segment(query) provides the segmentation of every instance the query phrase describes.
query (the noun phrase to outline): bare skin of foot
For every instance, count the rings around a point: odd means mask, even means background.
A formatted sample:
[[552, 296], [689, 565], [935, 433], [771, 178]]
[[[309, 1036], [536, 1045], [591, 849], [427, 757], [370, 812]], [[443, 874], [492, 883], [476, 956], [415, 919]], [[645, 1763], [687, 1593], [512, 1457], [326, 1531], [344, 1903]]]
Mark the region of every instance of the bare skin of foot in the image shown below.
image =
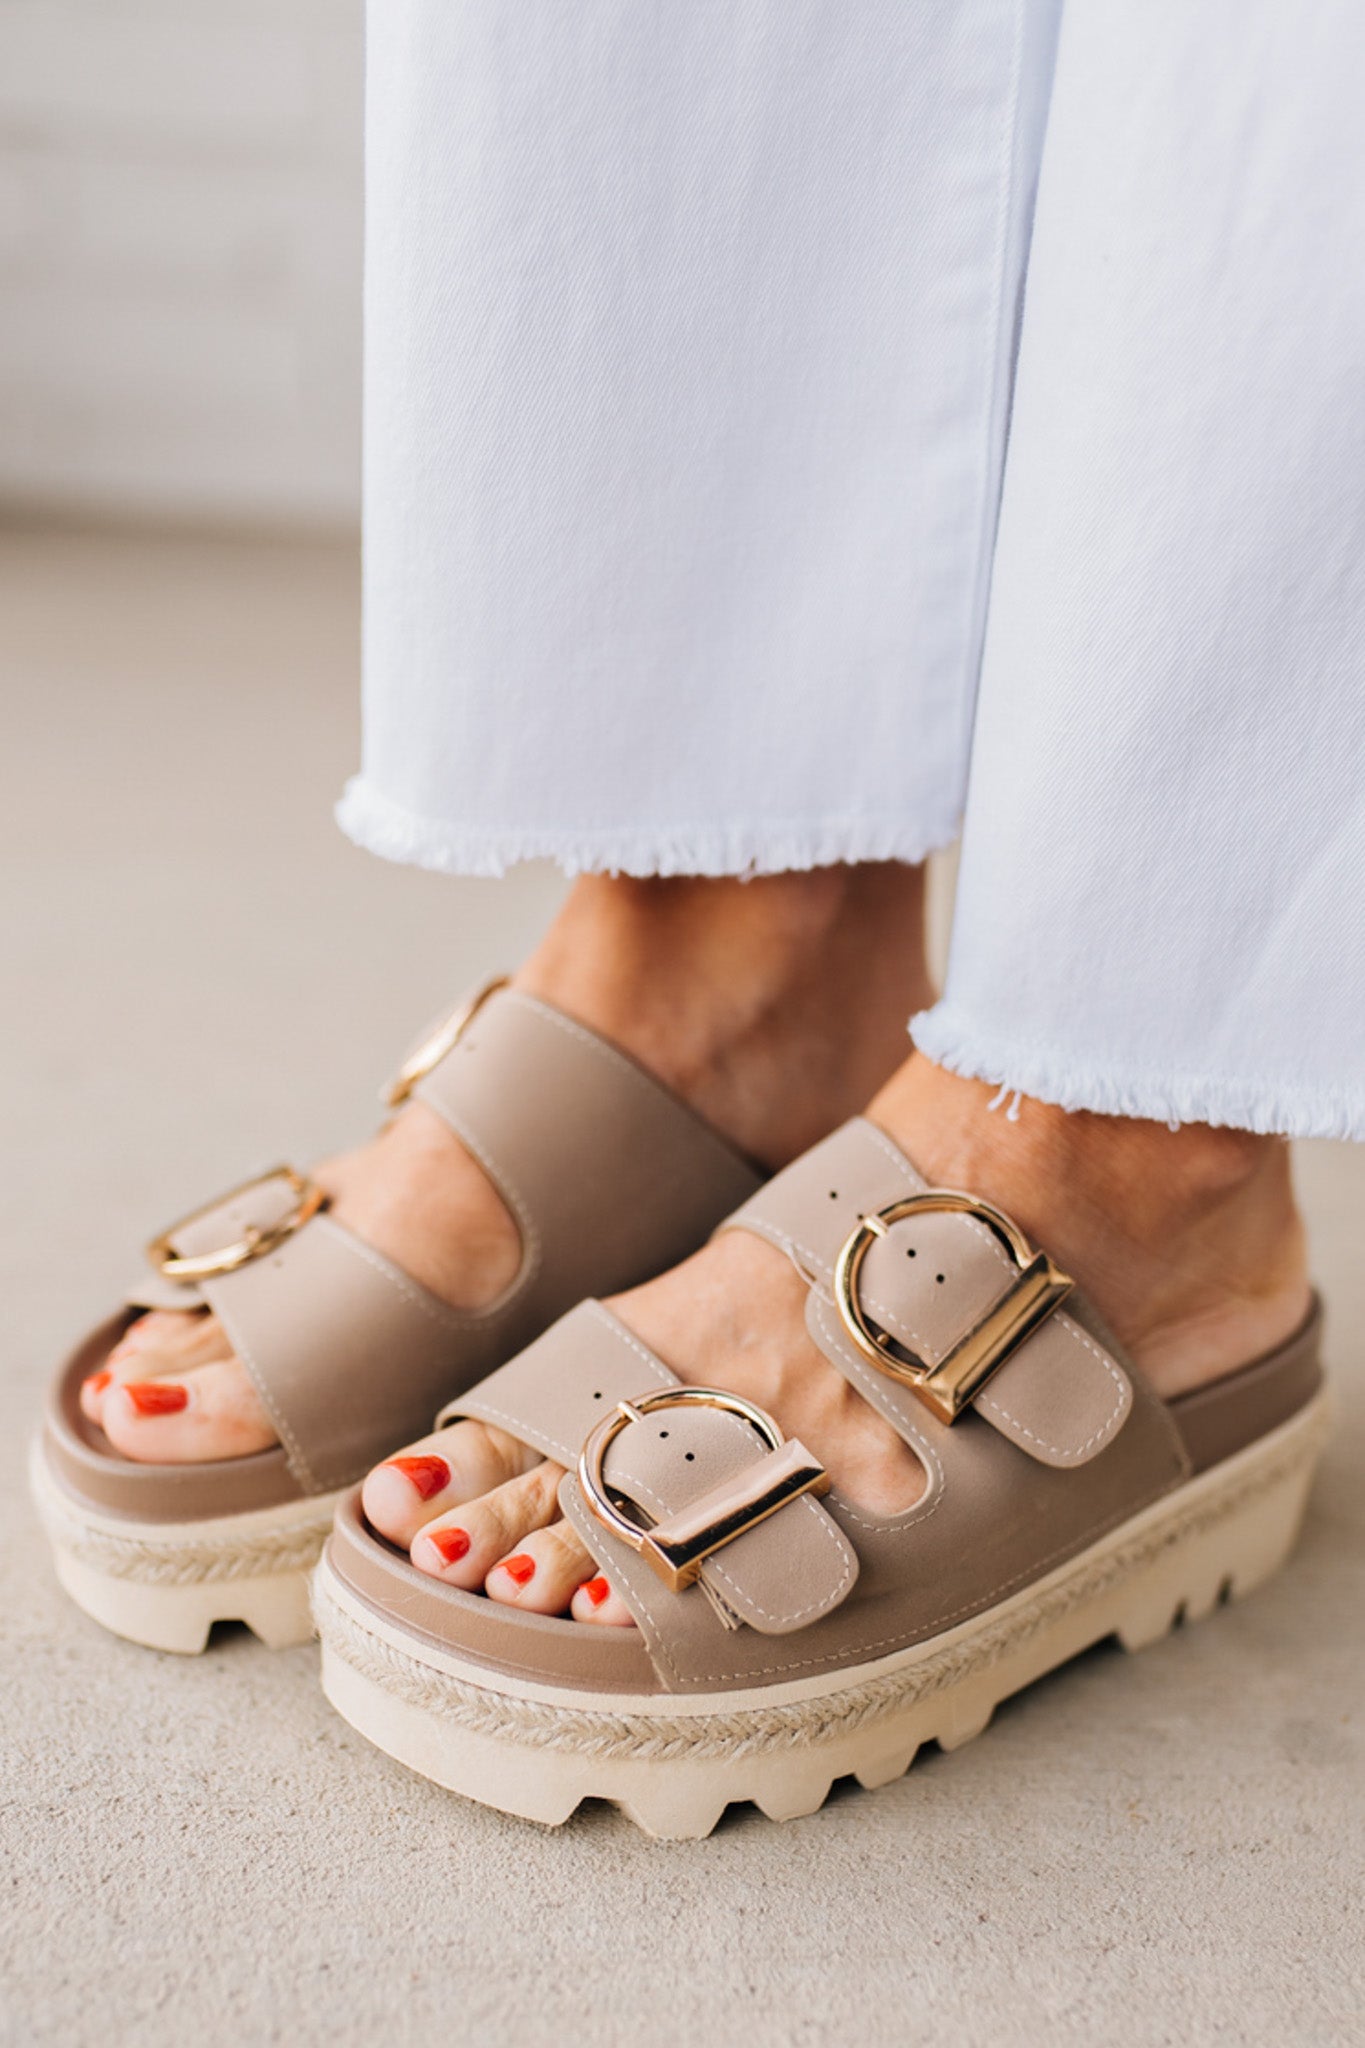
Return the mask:
[[[576, 884], [536, 952], [515, 977], [515, 985], [559, 1007], [629, 1051], [749, 1156], [773, 1169], [850, 1115], [903, 1055], [906, 1018], [930, 997], [922, 946], [923, 872], [892, 862], [752, 880], [585, 878]], [[339, 1219], [452, 1307], [476, 1308], [495, 1298], [517, 1271], [521, 1246], [512, 1218], [480, 1167], [433, 1111], [414, 1100], [369, 1145], [315, 1169]], [[82, 1391], [82, 1408], [124, 1456], [151, 1463], [197, 1462], [247, 1455], [273, 1445], [276, 1435], [253, 1384], [212, 1315], [174, 1312], [142, 1316]], [[850, 1033], [843, 994], [857, 978], [859, 1014]]]
[[[1016, 1122], [988, 1112], [991, 1088], [950, 1075], [915, 1055], [874, 1098], [869, 1112], [935, 1184], [966, 1188], [998, 1203], [1085, 1287], [1160, 1394], [1169, 1398], [1216, 1378], [1293, 1334], [1309, 1304], [1305, 1246], [1293, 1198], [1286, 1144], [1240, 1132], [1073, 1114], [1029, 1101]], [[805, 1333], [805, 1286], [781, 1254], [755, 1237], [723, 1235], [675, 1270], [614, 1301], [616, 1312], [685, 1381], [720, 1385], [756, 1401], [819, 1454], [842, 1494], [873, 1513], [893, 1513], [911, 1505], [923, 1487], [923, 1470], [906, 1446], [820, 1355]], [[598, 1625], [631, 1625], [630, 1613], [556, 1509], [560, 1470], [493, 1428], [462, 1421], [370, 1472], [363, 1499], [369, 1520], [423, 1571], [501, 1602]]]

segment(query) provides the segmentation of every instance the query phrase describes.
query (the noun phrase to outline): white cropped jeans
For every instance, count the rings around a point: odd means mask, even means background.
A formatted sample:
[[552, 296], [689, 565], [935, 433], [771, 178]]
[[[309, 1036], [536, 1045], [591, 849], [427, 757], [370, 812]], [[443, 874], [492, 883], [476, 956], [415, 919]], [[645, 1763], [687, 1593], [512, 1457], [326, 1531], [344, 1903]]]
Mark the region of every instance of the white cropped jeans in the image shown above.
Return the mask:
[[964, 831], [959, 895], [944, 999], [914, 1023], [918, 1045], [947, 1066], [1074, 1108], [1365, 1138], [1365, 154], [1359, 137], [1365, 10], [1348, 0], [694, 0], [382, 0], [370, 13], [364, 763], [339, 809], [345, 830], [374, 852], [457, 873], [494, 874], [526, 856], [637, 875], [750, 873], [872, 858], [916, 861]]

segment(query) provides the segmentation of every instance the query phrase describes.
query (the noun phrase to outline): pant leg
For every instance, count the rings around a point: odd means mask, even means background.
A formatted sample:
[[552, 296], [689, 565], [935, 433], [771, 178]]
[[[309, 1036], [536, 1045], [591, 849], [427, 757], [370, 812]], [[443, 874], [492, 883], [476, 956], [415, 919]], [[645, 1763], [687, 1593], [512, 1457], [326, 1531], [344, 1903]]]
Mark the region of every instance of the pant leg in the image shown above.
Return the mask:
[[1287, 9], [1274, 0], [1117, 0], [1066, 14], [1039, 188], [977, 721], [956, 920], [944, 1001], [915, 1022], [918, 1045], [948, 1066], [1071, 1107], [1296, 1133], [1365, 1136], [1365, 200], [1360, 118], [1365, 18], [1352, 0]]
[[364, 761], [339, 811], [350, 836], [377, 852], [447, 870], [493, 874], [518, 858], [548, 854], [569, 870], [726, 873], [895, 855], [912, 861], [955, 835], [961, 811], [1021, 273], [1052, 56], [1054, 0], [382, 0], [369, 19]]

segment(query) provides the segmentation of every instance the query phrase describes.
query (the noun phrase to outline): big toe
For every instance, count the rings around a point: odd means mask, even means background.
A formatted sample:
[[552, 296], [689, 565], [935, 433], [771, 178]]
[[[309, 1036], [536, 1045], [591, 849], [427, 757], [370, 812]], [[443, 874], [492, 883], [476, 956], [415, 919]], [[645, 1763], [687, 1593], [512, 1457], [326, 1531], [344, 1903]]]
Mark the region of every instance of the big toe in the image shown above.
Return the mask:
[[81, 1410], [89, 1420], [103, 1427], [105, 1399], [111, 1388], [128, 1381], [148, 1380], [167, 1374], [184, 1374], [201, 1366], [232, 1357], [231, 1345], [216, 1318], [203, 1309], [192, 1311], [152, 1311], [136, 1319], [107, 1354], [101, 1367], [84, 1381], [80, 1393]]
[[376, 1531], [401, 1548], [408, 1549], [419, 1531], [456, 1505], [484, 1496], [540, 1464], [540, 1455], [502, 1431], [476, 1421], [460, 1421], [417, 1441], [370, 1470], [362, 1486], [362, 1507], [367, 1520]]
[[102, 1403], [102, 1427], [117, 1451], [129, 1459], [156, 1464], [199, 1463], [240, 1457], [264, 1450], [276, 1441], [275, 1429], [246, 1370], [238, 1360], [230, 1356], [179, 1374], [123, 1379], [106, 1389]]

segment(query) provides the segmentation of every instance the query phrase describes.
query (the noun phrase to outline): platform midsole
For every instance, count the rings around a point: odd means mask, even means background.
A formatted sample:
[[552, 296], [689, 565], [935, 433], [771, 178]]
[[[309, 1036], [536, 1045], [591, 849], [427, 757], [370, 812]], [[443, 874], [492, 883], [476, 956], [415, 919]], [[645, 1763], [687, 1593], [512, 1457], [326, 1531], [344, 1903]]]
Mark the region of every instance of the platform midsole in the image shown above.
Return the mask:
[[294, 1500], [232, 1516], [181, 1522], [143, 1522], [102, 1512], [71, 1494], [52, 1473], [40, 1438], [36, 1439], [30, 1457], [30, 1486], [39, 1514], [54, 1545], [89, 1568], [112, 1578], [157, 1582], [170, 1573], [180, 1582], [204, 1582], [247, 1575], [268, 1575], [309, 1568], [325, 1540], [341, 1490]]

